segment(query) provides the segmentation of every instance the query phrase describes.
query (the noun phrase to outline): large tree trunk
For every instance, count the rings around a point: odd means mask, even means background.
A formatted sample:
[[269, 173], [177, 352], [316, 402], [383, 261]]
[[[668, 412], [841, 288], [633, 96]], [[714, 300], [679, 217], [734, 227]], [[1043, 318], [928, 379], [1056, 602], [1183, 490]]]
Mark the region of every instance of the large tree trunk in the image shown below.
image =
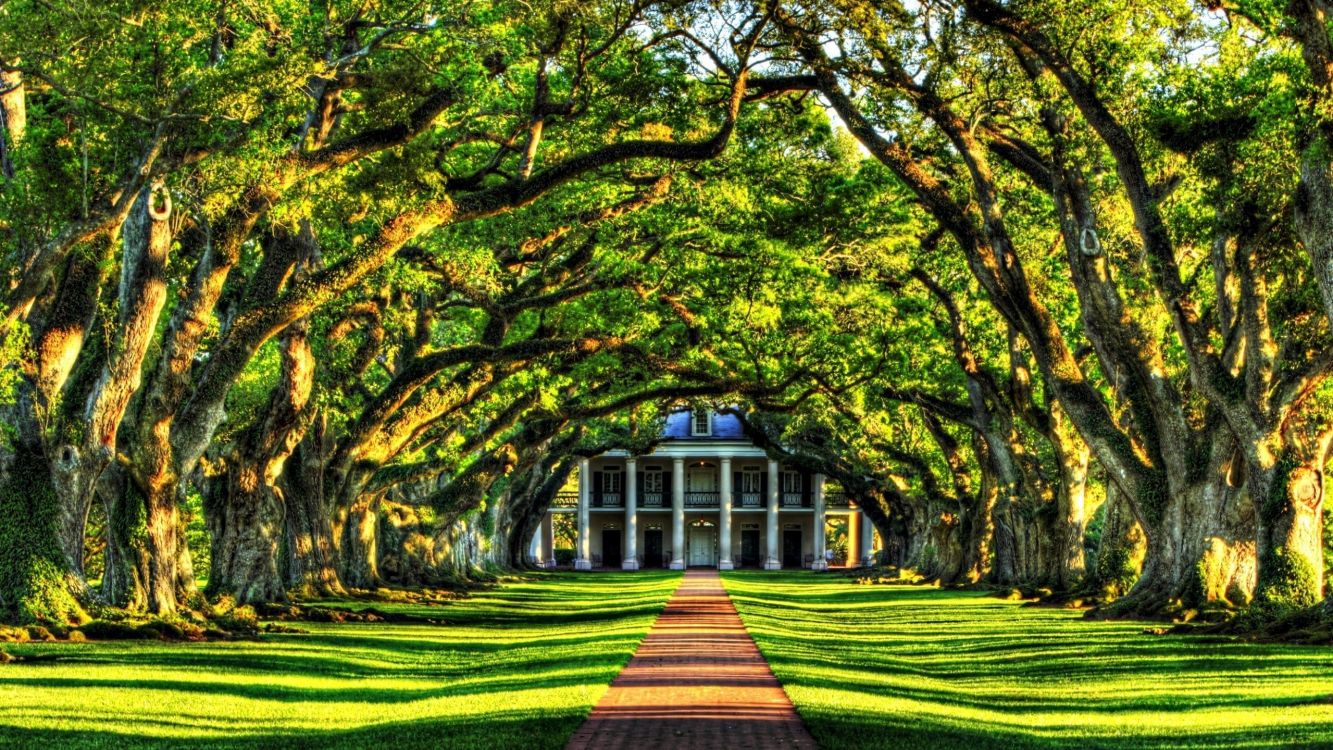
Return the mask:
[[78, 489], [88, 488], [79, 450], [65, 443], [68, 436], [84, 430], [77, 405], [87, 386], [78, 375], [76, 366], [85, 352], [85, 343], [95, 331], [93, 325], [98, 309], [98, 292], [106, 274], [103, 262], [110, 259], [110, 238], [100, 237], [97, 242], [82, 246], [70, 258], [54, 294], [43, 301], [29, 322], [33, 329], [35, 357], [35, 383], [22, 386], [16, 415], [19, 419], [20, 441], [28, 444], [29, 459], [44, 462], [51, 477], [43, 484], [55, 492], [59, 512], [56, 539], [66, 559], [65, 567], [82, 575], [83, 539], [88, 510], [85, 503], [90, 494], [80, 495], [66, 491], [67, 482], [78, 481]]
[[1019, 581], [1018, 538], [1013, 516], [1023, 499], [1022, 492], [1023, 488], [1018, 461], [1012, 446], [998, 435], [986, 434], [976, 442], [978, 460], [982, 467], [982, 494], [988, 507], [993, 534], [993, 561], [989, 574], [990, 581], [1010, 586]]
[[377, 527], [378, 523], [378, 497], [362, 496], [346, 511], [346, 520], [342, 525], [341, 564], [342, 562], [341, 579], [350, 587], [366, 589], [377, 589], [381, 583], [378, 567]]
[[1130, 591], [1140, 576], [1146, 554], [1146, 539], [1128, 498], [1112, 483], [1107, 483], [1100, 542], [1097, 550], [1096, 567], [1092, 577], [1099, 589], [1097, 593], [1108, 598], [1119, 597]]
[[284, 583], [279, 571], [278, 552], [284, 529], [285, 504], [278, 480], [291, 454], [303, 438], [312, 416], [307, 408], [313, 385], [314, 358], [306, 334], [306, 324], [304, 320], [290, 327], [281, 337], [282, 365], [281, 376], [270, 397], [263, 417], [241, 433], [225, 461], [225, 471], [205, 508], [213, 538], [212, 571], [208, 587], [211, 594], [228, 593], [242, 604], [285, 599]]
[[955, 582], [976, 583], [985, 577], [989, 569], [993, 537], [992, 528], [993, 510], [996, 500], [996, 493], [992, 484], [983, 479], [982, 486], [975, 498], [961, 504], [959, 517], [958, 538], [962, 548], [962, 564]]
[[324, 418], [320, 414], [305, 439], [297, 448], [295, 465], [283, 475], [287, 514], [285, 518], [286, 548], [285, 581], [289, 590], [301, 596], [337, 596], [346, 593], [339, 575], [338, 548], [323, 491], [323, 443], [326, 427]]
[[285, 588], [278, 569], [278, 547], [284, 528], [284, 507], [276, 489], [263, 481], [255, 464], [229, 465], [223, 485], [215, 490], [221, 497], [209, 498], [206, 506], [208, 525], [211, 535], [211, 572], [208, 585], [209, 595], [228, 594], [241, 604], [285, 600]]
[[100, 493], [107, 519], [104, 570], [101, 586], [101, 596], [108, 604], [132, 610], [141, 611], [147, 608], [147, 592], [148, 563], [146, 549], [142, 536], [143, 502], [120, 469], [112, 467], [103, 478], [104, 491]]
[[934, 578], [945, 584], [968, 580], [973, 571], [968, 568], [968, 558], [961, 543], [963, 527], [958, 518], [951, 515], [936, 514], [927, 532], [929, 549], [933, 549], [933, 555], [918, 559], [922, 574]]
[[1266, 471], [1250, 469], [1256, 503], [1258, 507], [1256, 540], [1259, 572], [1255, 598], [1258, 603], [1283, 608], [1304, 608], [1318, 603], [1322, 595], [1323, 577], [1324, 476], [1328, 453], [1328, 435], [1306, 452], [1289, 446], [1278, 459], [1274, 467]]
[[1072, 429], [1065, 431], [1063, 415], [1057, 404], [1052, 409], [1053, 426], [1051, 443], [1054, 449], [1060, 472], [1054, 532], [1051, 541], [1053, 548], [1051, 562], [1056, 586], [1062, 590], [1072, 590], [1081, 583], [1086, 571], [1084, 540], [1087, 520], [1086, 501], [1090, 455], [1088, 448]]
[[156, 333], [158, 319], [167, 299], [166, 266], [173, 239], [170, 223], [171, 199], [159, 185], [143, 188], [124, 223], [121, 235], [122, 255], [114, 342], [109, 346], [99, 376], [87, 398], [81, 415], [83, 428], [70, 434], [79, 436], [57, 447], [52, 465], [53, 480], [62, 511], [61, 542], [72, 567], [82, 576], [84, 538], [88, 517], [101, 476], [113, 461], [118, 431], [131, 400], [140, 387], [144, 357]]
[[1160, 499], [1160, 515], [1153, 513], [1153, 506], [1140, 503], [1138, 508], [1147, 540], [1147, 552], [1141, 577], [1129, 595], [1105, 608], [1100, 614], [1112, 616], [1164, 616], [1211, 605], [1242, 605], [1249, 602], [1255, 584], [1254, 509], [1244, 488], [1233, 487], [1226, 470], [1235, 448], [1229, 435], [1214, 440], [1205, 466], [1191, 483], [1182, 481]]
[[87, 618], [79, 601], [86, 588], [79, 573], [70, 566], [68, 557], [59, 544], [60, 509], [46, 462], [34, 449], [20, 446], [0, 480], [0, 617], [9, 622], [24, 623], [70, 624], [83, 622]]
[[170, 615], [176, 612], [184, 594], [190, 593], [194, 587], [193, 581], [188, 581], [186, 590], [182, 590], [181, 585], [186, 577], [180, 567], [184, 543], [182, 531], [183, 524], [174, 492], [158, 492], [149, 493], [145, 500], [145, 527], [148, 557], [147, 600], [149, 612], [160, 615]]

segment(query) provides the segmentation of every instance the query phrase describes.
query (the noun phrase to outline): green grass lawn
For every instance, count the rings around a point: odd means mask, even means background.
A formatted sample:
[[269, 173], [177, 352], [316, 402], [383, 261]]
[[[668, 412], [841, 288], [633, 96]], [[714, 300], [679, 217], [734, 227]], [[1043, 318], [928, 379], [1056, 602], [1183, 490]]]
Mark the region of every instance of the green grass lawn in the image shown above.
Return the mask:
[[1026, 607], [978, 594], [921, 587], [856, 585], [844, 577], [806, 573], [725, 572], [724, 581], [744, 621], [822, 748], [845, 750], [857, 748], [1142, 748], [1146, 747], [1239, 748], [1333, 747], [1333, 649], [1222, 642], [1197, 637], [1143, 635], [1144, 623], [1084, 621], [1078, 611]]
[[415, 611], [450, 624], [296, 624], [310, 634], [265, 635], [263, 642], [201, 643], [121, 642], [8, 645], [12, 654], [58, 653], [59, 660], [0, 666], [0, 747], [364, 748], [561, 748], [628, 659], [680, 579], [672, 572], [592, 575], [548, 574], [513, 583], [443, 606], [374, 605], [383, 610]]

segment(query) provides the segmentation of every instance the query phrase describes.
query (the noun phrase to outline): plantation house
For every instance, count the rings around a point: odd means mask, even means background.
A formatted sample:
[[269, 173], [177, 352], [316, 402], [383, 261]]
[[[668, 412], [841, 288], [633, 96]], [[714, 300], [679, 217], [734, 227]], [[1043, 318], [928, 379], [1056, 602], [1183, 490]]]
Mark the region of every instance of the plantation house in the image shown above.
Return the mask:
[[709, 567], [728, 569], [742, 567], [826, 569], [826, 528], [831, 515], [847, 518], [849, 564], [867, 564], [872, 553], [874, 527], [842, 492], [826, 489], [823, 475], [807, 473], [770, 459], [745, 436], [735, 415], [682, 409], [668, 415], [662, 440], [649, 455], [631, 456], [620, 450], [581, 460], [577, 471], [578, 492], [560, 493], [546, 514], [532, 544], [531, 558], [548, 567], [555, 567], [552, 520], [556, 513], [577, 513], [576, 569], [613, 568], [617, 569]]

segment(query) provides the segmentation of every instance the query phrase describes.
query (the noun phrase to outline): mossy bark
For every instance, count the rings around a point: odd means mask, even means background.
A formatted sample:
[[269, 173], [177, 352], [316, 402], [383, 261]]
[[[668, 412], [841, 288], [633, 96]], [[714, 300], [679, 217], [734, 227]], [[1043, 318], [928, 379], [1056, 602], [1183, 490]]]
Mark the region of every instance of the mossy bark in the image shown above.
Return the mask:
[[148, 566], [143, 524], [143, 500], [118, 471], [117, 482], [121, 490], [107, 494], [104, 498], [107, 520], [107, 543], [101, 591], [103, 599], [114, 606], [132, 610], [143, 610], [147, 608], [147, 588]]
[[228, 594], [239, 603], [256, 603], [285, 600], [285, 589], [278, 567], [278, 550], [283, 531], [284, 507], [274, 488], [261, 484], [253, 465], [232, 468], [214, 496], [209, 497], [205, 506], [208, 527], [212, 535], [211, 554], [212, 565], [207, 591], [210, 596]]
[[378, 567], [379, 561], [377, 542], [378, 508], [377, 498], [362, 496], [346, 512], [346, 520], [341, 524], [342, 538], [340, 561], [341, 565], [341, 578], [348, 586], [366, 589], [378, 588], [381, 583]]
[[1257, 545], [1259, 570], [1255, 601], [1260, 605], [1282, 609], [1298, 609], [1312, 606], [1320, 601], [1322, 594], [1323, 552], [1323, 519], [1324, 451], [1320, 449], [1318, 458], [1302, 461], [1290, 453], [1281, 457], [1255, 489], [1263, 493], [1258, 515]]
[[314, 423], [297, 450], [282, 478], [283, 491], [286, 498], [284, 580], [289, 591], [306, 596], [336, 596], [346, 593], [339, 574], [338, 557], [339, 553], [323, 489], [323, 443], [326, 425], [322, 415], [315, 418]]
[[1139, 499], [1135, 506], [1147, 540], [1147, 552], [1141, 577], [1128, 595], [1099, 611], [1103, 616], [1160, 617], [1178, 614], [1183, 610], [1212, 606], [1236, 606], [1247, 603], [1255, 587], [1254, 510], [1247, 487], [1233, 487], [1224, 468], [1233, 454], [1234, 443], [1227, 438], [1216, 440], [1203, 467], [1192, 482], [1183, 481], [1170, 493], [1165, 487], [1159, 505]]
[[1101, 594], [1113, 598], [1121, 596], [1130, 591], [1140, 576], [1146, 553], [1146, 540], [1141, 526], [1134, 516], [1132, 508], [1126, 497], [1112, 484], [1108, 484], [1100, 543], [1098, 547], [1096, 565], [1090, 580]]
[[278, 479], [311, 423], [309, 401], [313, 384], [314, 358], [307, 336], [307, 321], [300, 321], [284, 332], [279, 343], [282, 355], [282, 375], [273, 389], [261, 419], [237, 436], [206, 496], [205, 512], [213, 538], [209, 594], [229, 594], [238, 602], [253, 603], [286, 599], [285, 588], [280, 572], [278, 554], [284, 529], [285, 503]]
[[47, 464], [40, 455], [32, 451], [20, 449], [0, 484], [0, 615], [5, 621], [22, 624], [36, 623], [64, 625], [83, 622], [88, 618], [79, 600], [83, 587], [81, 579], [71, 567], [59, 544], [60, 509]]

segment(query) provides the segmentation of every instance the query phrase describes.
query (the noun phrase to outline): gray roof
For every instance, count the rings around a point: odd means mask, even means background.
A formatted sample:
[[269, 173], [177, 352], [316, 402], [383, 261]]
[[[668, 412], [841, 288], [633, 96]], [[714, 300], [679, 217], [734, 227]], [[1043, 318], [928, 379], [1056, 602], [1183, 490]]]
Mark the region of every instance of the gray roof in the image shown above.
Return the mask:
[[669, 440], [690, 440], [695, 441], [718, 440], [747, 440], [738, 417], [732, 414], [714, 412], [712, 420], [712, 434], [708, 436], [691, 436], [691, 423], [692, 411], [687, 408], [680, 408], [668, 414], [662, 437]]

